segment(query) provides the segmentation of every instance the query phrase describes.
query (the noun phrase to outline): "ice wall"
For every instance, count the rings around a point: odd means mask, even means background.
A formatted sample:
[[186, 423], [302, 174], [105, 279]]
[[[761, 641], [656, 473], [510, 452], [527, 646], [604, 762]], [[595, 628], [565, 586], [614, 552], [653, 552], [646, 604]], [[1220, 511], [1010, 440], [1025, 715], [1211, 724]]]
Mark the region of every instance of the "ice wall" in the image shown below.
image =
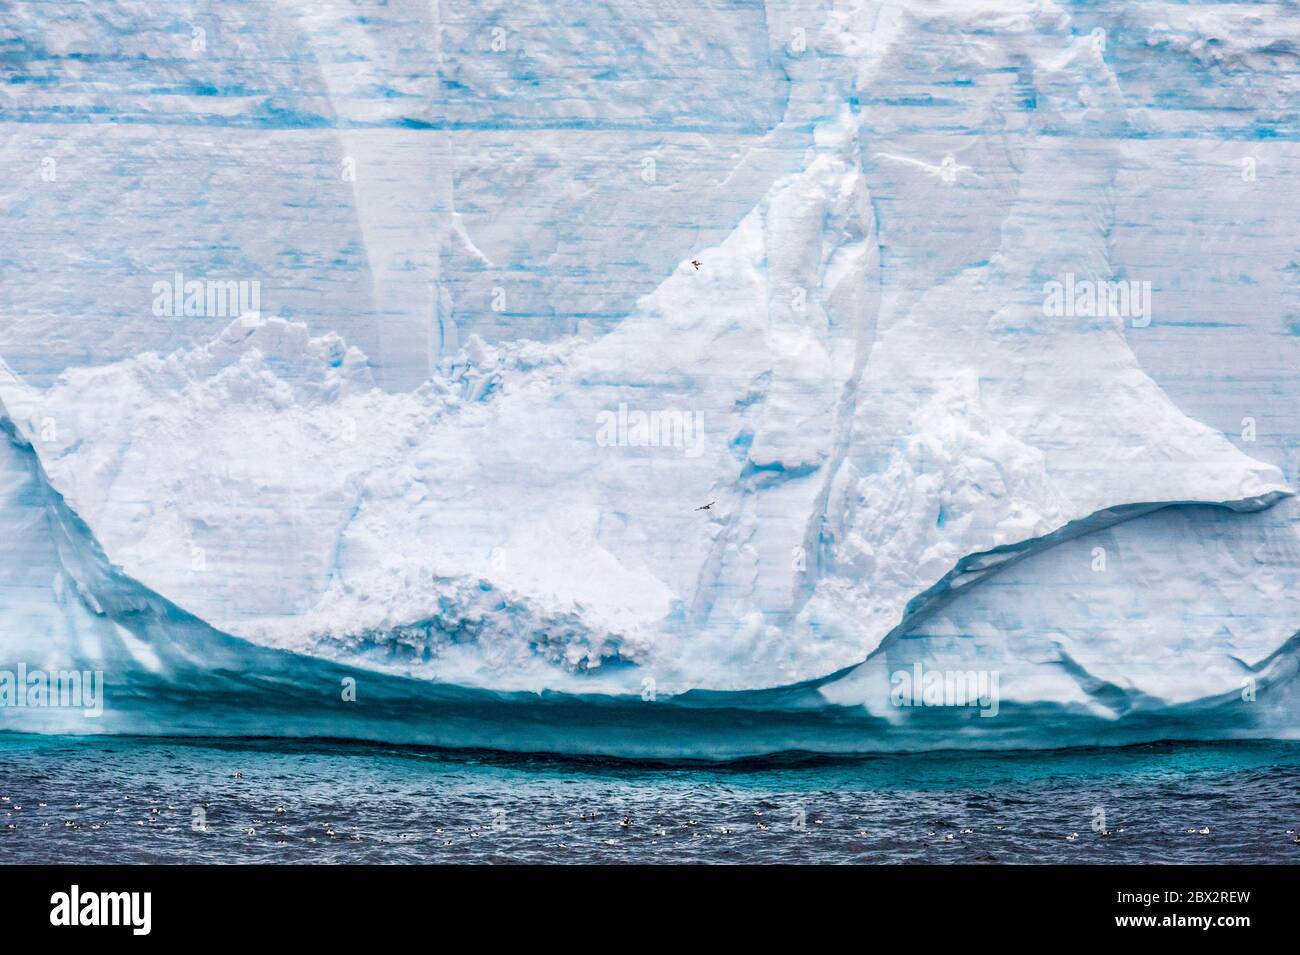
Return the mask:
[[[813, 699], [893, 724], [915, 718], [890, 706], [889, 675], [921, 659], [942, 668], [997, 670], [1009, 704], [1057, 707], [1107, 721], [1171, 709], [1190, 726], [1247, 682], [1286, 684], [1295, 578], [1296, 304], [1294, 10], [1285, 5], [878, 3], [739, 3], [656, 10], [614, 3], [583, 13], [546, 4], [220, 4], [187, 6], [16, 4], [5, 11], [0, 276], [0, 393], [16, 447], [32, 452], [50, 497], [83, 524], [56, 557], [36, 543], [25, 576], [86, 546], [128, 581], [228, 639], [451, 687], [614, 696], [815, 687]], [[156, 315], [156, 282], [174, 277], [259, 282], [261, 314]], [[1136, 283], [1123, 314], [1047, 304], [1049, 284]], [[8, 589], [15, 653], [40, 637], [45, 604], [28, 583]], [[1205, 719], [1206, 733], [1294, 731], [1276, 708], [1236, 720]], [[12, 512], [7, 553], [21, 566], [31, 511]]]

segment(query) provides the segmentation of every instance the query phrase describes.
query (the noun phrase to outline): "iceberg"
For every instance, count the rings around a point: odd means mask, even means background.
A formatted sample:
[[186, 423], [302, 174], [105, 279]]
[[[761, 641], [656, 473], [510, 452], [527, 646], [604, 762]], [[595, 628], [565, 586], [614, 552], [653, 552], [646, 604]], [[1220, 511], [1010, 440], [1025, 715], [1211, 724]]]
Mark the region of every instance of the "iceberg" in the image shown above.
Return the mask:
[[[1225, 285], [1276, 328], [1300, 289], [1289, 232], [1232, 214], [1261, 168], [1295, 162], [1290, 45], [1274, 28], [1227, 5], [1192, 17], [1184, 8], [928, 2], [743, 5], [717, 17], [683, 11], [644, 23], [620, 3], [569, 24], [545, 1], [499, 11], [407, 2], [373, 23], [337, 4], [289, 5], [251, 26], [233, 1], [180, 67], [214, 82], [172, 100], [117, 79], [97, 105], [52, 50], [137, 49], [148, 70], [176, 37], [166, 22], [135, 40], [114, 19], [46, 25], [25, 7], [9, 13], [31, 65], [58, 82], [6, 93], [8, 121], [29, 149], [45, 150], [60, 123], [76, 146], [31, 196], [6, 208], [9, 231], [66, 203], [67, 242], [117, 243], [82, 296], [42, 232], [15, 242], [1, 327], [0, 646], [15, 662], [105, 671], [105, 713], [91, 724], [59, 709], [0, 710], [9, 726], [59, 732], [281, 733], [638, 756], [723, 758], [792, 749], [832, 752], [1294, 735], [1297, 537], [1290, 458], [1300, 420], [1274, 411], [1284, 376], [1243, 372], [1271, 344], [1258, 333], [1212, 369], [1192, 364], [1173, 330], [1249, 328], [1202, 318], [1185, 288]], [[210, 221], [189, 214], [200, 247], [149, 221], [151, 199], [107, 175], [112, 151], [133, 175], [218, 169], [215, 130], [240, 138], [232, 174], [163, 189], [193, 209], [227, 199], [241, 215]], [[898, 686], [926, 672], [970, 675], [997, 706], [899, 705]], [[1151, 205], [1174, 163], [1207, 179], [1212, 211], [1175, 195], [1163, 220]], [[269, 101], [250, 93], [251, 46], [275, 42], [303, 75], [266, 75]], [[1224, 266], [1220, 244], [1186, 244], [1177, 223], [1257, 250]], [[1198, 113], [1167, 102], [1186, 75], [1214, 76], [1191, 93]], [[161, 161], [139, 130], [198, 147]], [[100, 310], [108, 286], [139, 291], [139, 301]], [[168, 284], [165, 315], [150, 309], [158, 280]], [[103, 204], [124, 193], [120, 220]]]

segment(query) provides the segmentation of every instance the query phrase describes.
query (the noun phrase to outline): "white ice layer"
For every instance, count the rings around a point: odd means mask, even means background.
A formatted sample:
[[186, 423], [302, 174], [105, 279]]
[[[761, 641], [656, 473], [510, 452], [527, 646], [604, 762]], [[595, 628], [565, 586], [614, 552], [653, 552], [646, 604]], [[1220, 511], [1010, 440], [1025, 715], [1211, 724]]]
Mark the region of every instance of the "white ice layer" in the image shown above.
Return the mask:
[[[618, 660], [637, 664], [667, 691], [766, 687], [816, 678], [863, 660], [903, 618], [908, 602], [940, 581], [962, 557], [1039, 538], [1115, 505], [1179, 501], [1266, 503], [1286, 490], [1279, 471], [1243, 455], [1220, 435], [1181, 414], [1136, 364], [1117, 319], [1046, 317], [1032, 276], [1062, 269], [1100, 238], [1013, 206], [1007, 238], [987, 266], [960, 272], [903, 307], [880, 303], [875, 227], [848, 112], [821, 126], [805, 172], [780, 181], [723, 244], [684, 264], [603, 338], [488, 348], [476, 340], [415, 393], [385, 393], [371, 384], [364, 356], [332, 334], [313, 339], [299, 323], [238, 321], [208, 346], [69, 372], [43, 393], [7, 378], [0, 392], [60, 492], [126, 572], [224, 631], [276, 646], [343, 655], [395, 640], [409, 646], [419, 673], [441, 680], [496, 687], [570, 685], [565, 675]], [[652, 447], [636, 424], [640, 412], [674, 413]]]

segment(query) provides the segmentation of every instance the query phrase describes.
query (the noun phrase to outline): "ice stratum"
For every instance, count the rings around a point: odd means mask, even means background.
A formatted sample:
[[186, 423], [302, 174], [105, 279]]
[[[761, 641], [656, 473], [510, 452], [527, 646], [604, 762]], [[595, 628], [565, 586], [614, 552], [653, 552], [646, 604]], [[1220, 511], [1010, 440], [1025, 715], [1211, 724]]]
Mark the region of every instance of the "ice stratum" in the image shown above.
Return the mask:
[[0, 168], [0, 670], [103, 672], [102, 716], [0, 686], [0, 728], [71, 733], [283, 734], [640, 757], [730, 758], [788, 750], [846, 752], [958, 747], [1041, 747], [1300, 734], [1300, 509], [1293, 494], [1300, 441], [1299, 149], [1300, 11], [1293, 3], [1066, 3], [981, 0], [562, 4], [555, 0], [14, 3], [0, 11]]

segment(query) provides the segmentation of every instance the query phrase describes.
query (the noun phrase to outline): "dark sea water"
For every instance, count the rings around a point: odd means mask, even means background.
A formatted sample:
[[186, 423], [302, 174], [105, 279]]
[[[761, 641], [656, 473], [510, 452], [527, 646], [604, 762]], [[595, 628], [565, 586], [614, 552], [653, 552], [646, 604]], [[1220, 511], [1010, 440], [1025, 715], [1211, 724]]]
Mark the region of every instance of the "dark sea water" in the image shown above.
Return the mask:
[[640, 764], [320, 741], [41, 737], [0, 733], [0, 863], [495, 862], [945, 863], [1300, 862], [1300, 744], [1275, 742], [1185, 743], [1034, 753], [941, 753], [843, 758], [787, 756], [722, 765]]

